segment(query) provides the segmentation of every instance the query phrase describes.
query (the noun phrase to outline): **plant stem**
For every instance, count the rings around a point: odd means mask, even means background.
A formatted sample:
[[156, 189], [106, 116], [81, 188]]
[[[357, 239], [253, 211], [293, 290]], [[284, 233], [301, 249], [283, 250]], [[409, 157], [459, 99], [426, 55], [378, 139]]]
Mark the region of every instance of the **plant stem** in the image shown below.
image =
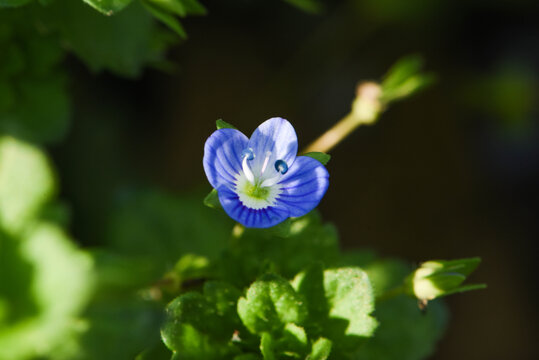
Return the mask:
[[356, 93], [356, 97], [353, 102], [351, 111], [331, 128], [323, 134], [305, 149], [304, 153], [316, 151], [317, 152], [328, 152], [349, 135], [359, 126], [363, 124], [371, 124], [375, 123], [382, 111], [382, 104], [380, 99], [382, 92], [379, 84], [372, 82], [363, 82], [358, 85]]

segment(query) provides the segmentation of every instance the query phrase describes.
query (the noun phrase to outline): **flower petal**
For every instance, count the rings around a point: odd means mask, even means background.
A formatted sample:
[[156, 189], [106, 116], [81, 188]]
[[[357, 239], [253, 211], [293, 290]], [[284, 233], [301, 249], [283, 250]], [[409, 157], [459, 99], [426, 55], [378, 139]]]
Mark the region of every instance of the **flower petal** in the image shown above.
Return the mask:
[[242, 151], [247, 148], [248, 140], [244, 134], [237, 130], [228, 128], [215, 131], [207, 140], [205, 144], [204, 153], [203, 164], [206, 175], [211, 185], [217, 189], [222, 185], [233, 186], [237, 175], [242, 171], [241, 158]]
[[281, 204], [287, 207], [291, 216], [294, 217], [305, 215], [317, 206], [324, 195], [329, 185], [329, 174], [324, 166], [318, 161], [312, 158], [304, 156], [298, 156], [293, 165], [278, 184], [281, 188], [281, 192], [276, 200], [277, 204]]
[[247, 227], [260, 228], [267, 228], [275, 225], [283, 221], [290, 216], [287, 208], [282, 206], [269, 206], [265, 208], [256, 210], [246, 207], [239, 199], [238, 195], [227, 186], [221, 186], [218, 191], [219, 200], [225, 211], [230, 217], [243, 225]]
[[[287, 164], [289, 168], [294, 161], [297, 154], [298, 146], [297, 135], [292, 125], [285, 119], [276, 117], [268, 120], [261, 124], [253, 133], [249, 141], [248, 147], [252, 149], [256, 157], [251, 164], [254, 173], [260, 173], [264, 166], [265, 162], [271, 171], [267, 175], [272, 176], [275, 172], [274, 165], [277, 160], [284, 160]], [[266, 158], [268, 153], [272, 154], [267, 161]]]

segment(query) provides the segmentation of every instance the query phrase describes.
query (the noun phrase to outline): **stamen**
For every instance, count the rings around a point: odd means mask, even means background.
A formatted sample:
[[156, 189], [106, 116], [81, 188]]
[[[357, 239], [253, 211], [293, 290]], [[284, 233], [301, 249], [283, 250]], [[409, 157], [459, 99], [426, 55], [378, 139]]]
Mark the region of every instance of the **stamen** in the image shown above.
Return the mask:
[[262, 182], [261, 187], [267, 187], [275, 185], [282, 177], [288, 170], [288, 166], [284, 160], [277, 160], [275, 163], [275, 168], [278, 172], [279, 173], [275, 176], [271, 178], [267, 179]]
[[272, 154], [271, 151], [267, 151], [266, 154], [266, 155], [261, 171], [261, 176], [264, 173], [270, 158]]
[[251, 184], [254, 184], [254, 179], [255, 181], [254, 175], [251, 170], [247, 162], [248, 160], [252, 160], [254, 159], [254, 155], [253, 150], [249, 148], [242, 151], [242, 155], [241, 156], [243, 157], [242, 164], [242, 168], [246, 178]]
[[241, 156], [242, 159], [246, 157], [247, 157], [247, 160], [253, 160], [255, 156], [252, 148], [247, 148], [242, 151]]
[[277, 160], [275, 163], [275, 169], [279, 172], [284, 175], [288, 171], [288, 167], [287, 163], [283, 160]]

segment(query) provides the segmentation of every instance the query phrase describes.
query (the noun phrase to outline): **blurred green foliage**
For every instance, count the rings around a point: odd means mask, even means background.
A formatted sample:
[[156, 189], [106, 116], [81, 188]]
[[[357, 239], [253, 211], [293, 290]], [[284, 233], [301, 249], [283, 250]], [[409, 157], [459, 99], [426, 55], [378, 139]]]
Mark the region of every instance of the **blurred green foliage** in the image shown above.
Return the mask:
[[[214, 191], [205, 199], [206, 208], [197, 194], [173, 194], [150, 188], [127, 190], [111, 210], [103, 249], [79, 249], [63, 228], [69, 225], [69, 208], [56, 198], [58, 184], [46, 154], [34, 144], [58, 143], [68, 132], [70, 108], [69, 74], [61, 64], [69, 53], [75, 56], [93, 72], [106, 71], [128, 78], [139, 76], [148, 66], [170, 69], [164, 55], [170, 45], [187, 36], [178, 18], [207, 13], [197, 0], [0, 0], [0, 99], [0, 359], [233, 359], [237, 360], [262, 359], [421, 359], [431, 354], [444, 329], [447, 317], [443, 304], [434, 302], [423, 315], [413, 299], [398, 292], [412, 268], [398, 260], [381, 259], [369, 252], [341, 252], [337, 230], [315, 211], [301, 218], [290, 219], [272, 229], [247, 229], [234, 223], [219, 210]], [[397, 63], [382, 82], [382, 103], [404, 98], [432, 83], [432, 76], [421, 73], [422, 60], [412, 56]], [[323, 9], [321, 0], [285, 0], [305, 11], [315, 13]], [[390, 10], [391, 0], [377, 5], [367, 1], [373, 12]], [[326, 164], [330, 157], [322, 152], [305, 154]], [[233, 126], [220, 119], [217, 128]], [[155, 18], [171, 29], [176, 35], [156, 23]], [[500, 81], [500, 88], [506, 89], [507, 82]], [[509, 88], [526, 89], [518, 84]]]

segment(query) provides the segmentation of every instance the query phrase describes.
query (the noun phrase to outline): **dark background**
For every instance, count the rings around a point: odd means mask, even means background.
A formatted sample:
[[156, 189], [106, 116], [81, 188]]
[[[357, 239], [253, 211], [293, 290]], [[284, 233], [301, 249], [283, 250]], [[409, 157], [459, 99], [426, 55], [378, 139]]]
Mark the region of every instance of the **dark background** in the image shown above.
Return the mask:
[[344, 248], [371, 247], [384, 256], [399, 256], [415, 262], [431, 259], [481, 256], [484, 260], [471, 282], [486, 282], [489, 289], [449, 297], [451, 323], [434, 359], [537, 359], [536, 255], [533, 245], [538, 238], [539, 130], [539, 6], [537, 1], [364, 0], [328, 1], [322, 14], [310, 15], [279, 1], [205, 1], [209, 15], [183, 21], [190, 38], [168, 55], [178, 68], [173, 74], [148, 69], [139, 80], [124, 80], [106, 73], [92, 74], [73, 57], [67, 63], [74, 78], [70, 86], [75, 98], [73, 124], [66, 140], [52, 149], [64, 197], [72, 209], [72, 232], [86, 246], [101, 245], [109, 207], [122, 187], [153, 184], [177, 193], [211, 190], [202, 170], [203, 145], [220, 117], [250, 134], [258, 124], [272, 116], [284, 116], [294, 124], [302, 147], [308, 144], [348, 112], [358, 80], [378, 80], [396, 59], [415, 52], [424, 56], [428, 70], [437, 74], [437, 85], [390, 108], [374, 126], [360, 128], [331, 152], [331, 187], [319, 207], [324, 217], [337, 225]]

